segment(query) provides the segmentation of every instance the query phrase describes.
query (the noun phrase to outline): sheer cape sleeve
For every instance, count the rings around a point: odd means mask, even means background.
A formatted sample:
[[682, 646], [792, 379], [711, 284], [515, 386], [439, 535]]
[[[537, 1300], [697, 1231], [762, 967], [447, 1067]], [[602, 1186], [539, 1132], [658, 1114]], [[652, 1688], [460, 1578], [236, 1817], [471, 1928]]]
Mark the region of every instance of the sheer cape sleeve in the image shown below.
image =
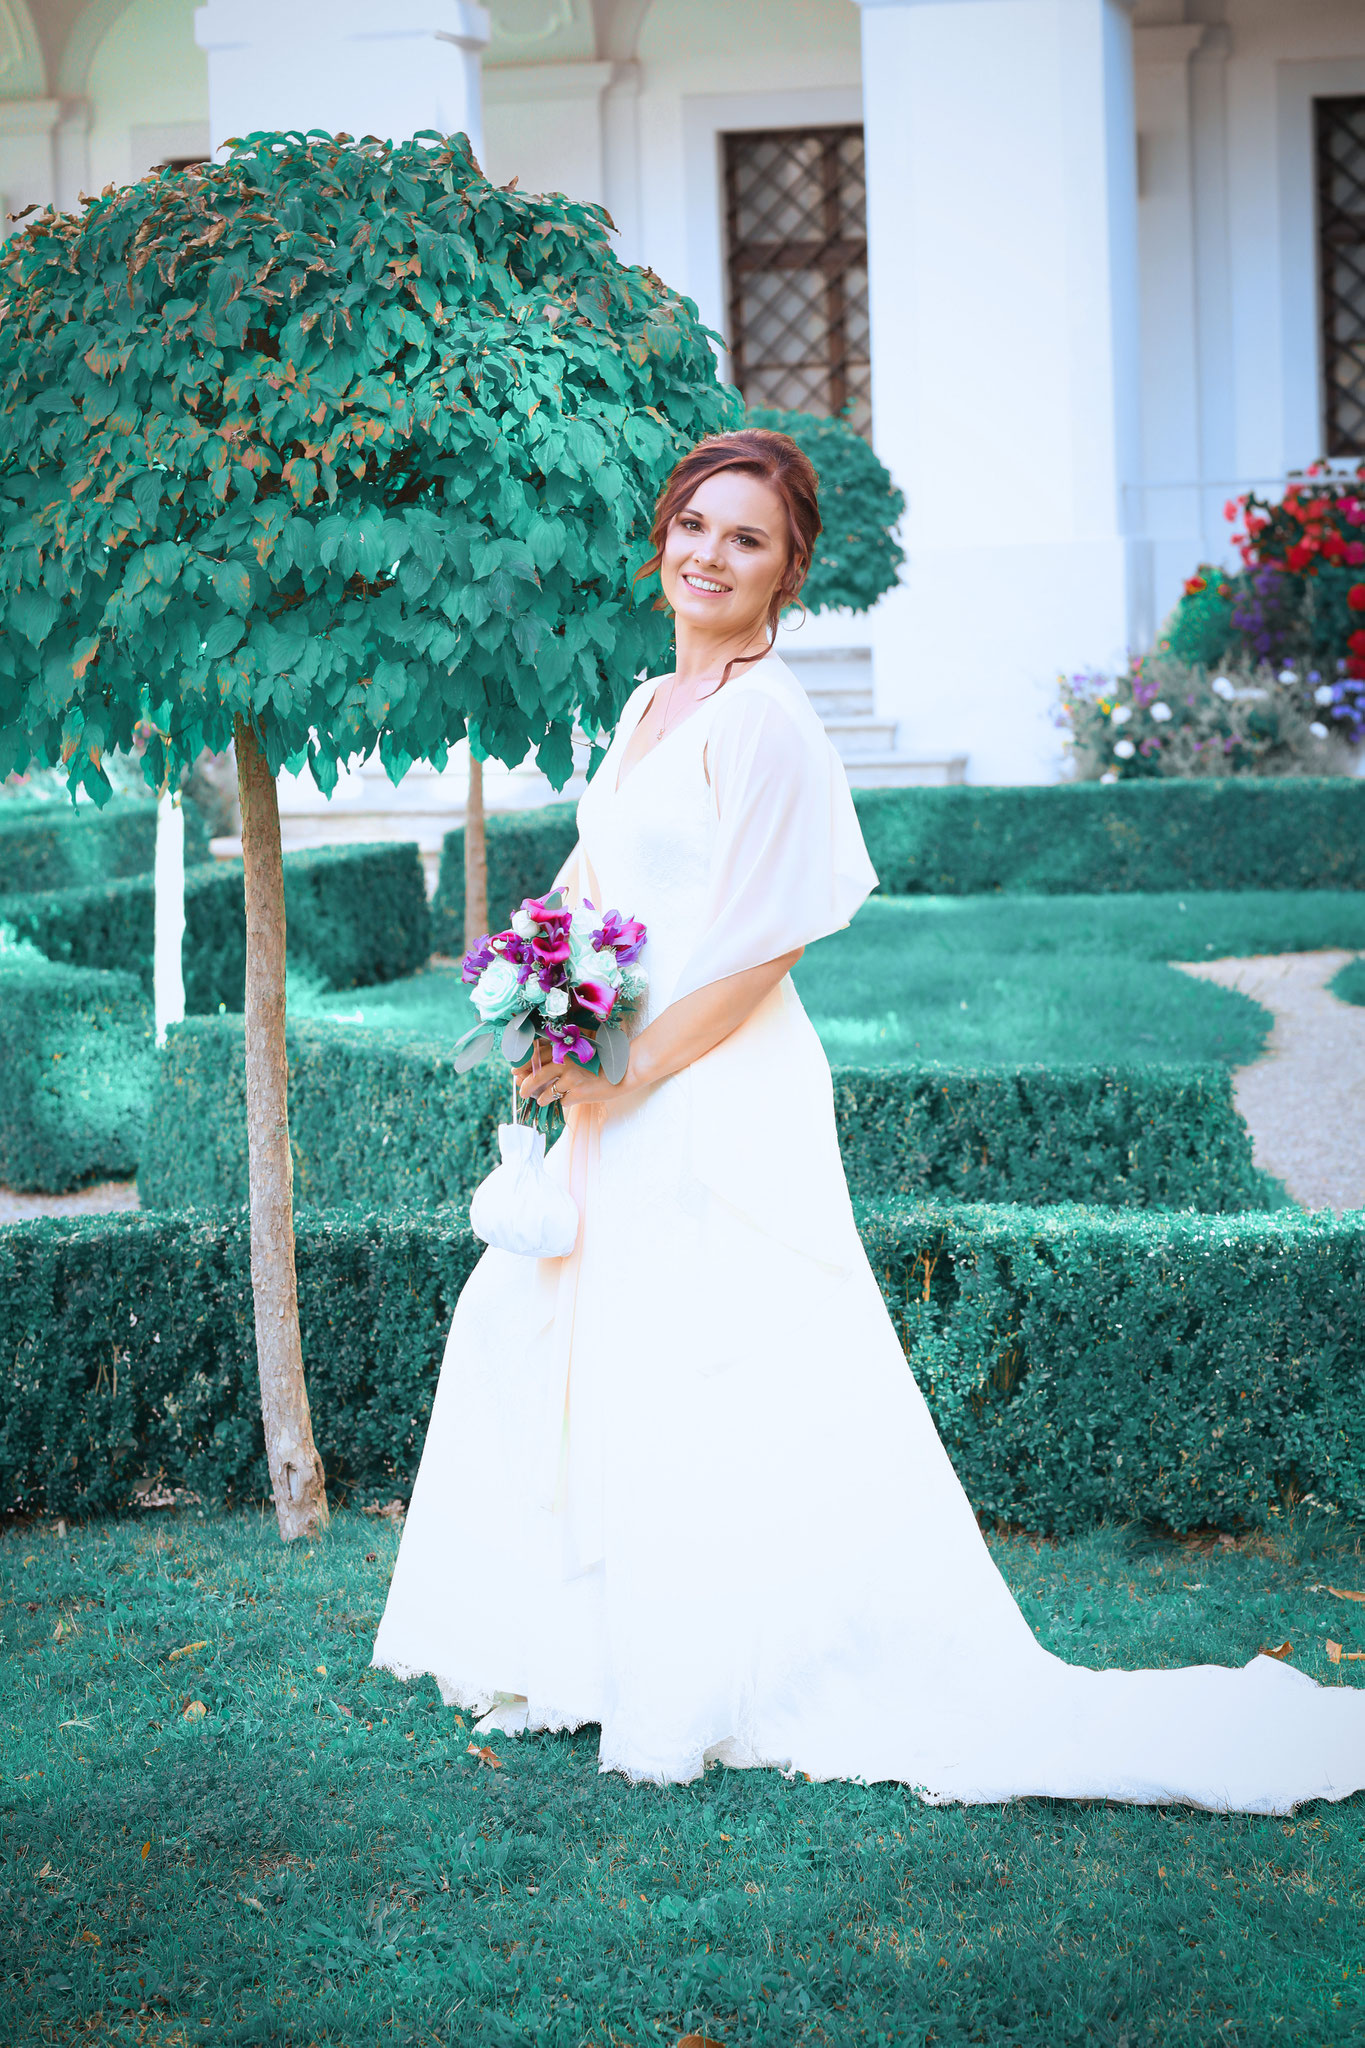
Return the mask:
[[770, 659], [721, 699], [712, 718], [706, 745], [706, 763], [719, 823], [711, 863], [708, 910], [698, 939], [672, 991], [673, 1002], [712, 982], [781, 957], [846, 926], [878, 881], [862, 838], [844, 769], [804, 691], [780, 662]]

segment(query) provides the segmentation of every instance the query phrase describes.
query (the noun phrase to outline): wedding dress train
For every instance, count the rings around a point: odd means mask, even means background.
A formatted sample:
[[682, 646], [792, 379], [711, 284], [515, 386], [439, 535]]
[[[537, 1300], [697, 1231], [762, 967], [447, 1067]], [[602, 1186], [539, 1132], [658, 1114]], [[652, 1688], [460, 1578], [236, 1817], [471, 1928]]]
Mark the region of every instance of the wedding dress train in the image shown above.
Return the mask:
[[[1365, 1693], [1347, 1684], [1321, 1687], [1276, 1660], [1164, 1671], [1088, 1671], [1042, 1650], [995, 1566], [907, 1365], [856, 1232], [837, 1147], [828, 1064], [790, 980], [784, 980], [741, 1029], [686, 1071], [618, 1103], [575, 1110], [549, 1164], [572, 1190], [583, 1220], [572, 1255], [538, 1262], [489, 1249], [466, 1285], [455, 1316], [373, 1663], [403, 1676], [433, 1675], [446, 1700], [532, 1730], [600, 1724], [600, 1767], [662, 1782], [694, 1779], [708, 1760], [906, 1784], [936, 1802], [1053, 1794], [1272, 1812], [1365, 1787]], [[623, 751], [653, 692], [640, 686], [579, 809], [580, 847], [563, 880], [571, 893], [646, 922], [651, 1015], [681, 994], [840, 929], [874, 883], [841, 768], [798, 683], [772, 658], [727, 684], [619, 780]]]

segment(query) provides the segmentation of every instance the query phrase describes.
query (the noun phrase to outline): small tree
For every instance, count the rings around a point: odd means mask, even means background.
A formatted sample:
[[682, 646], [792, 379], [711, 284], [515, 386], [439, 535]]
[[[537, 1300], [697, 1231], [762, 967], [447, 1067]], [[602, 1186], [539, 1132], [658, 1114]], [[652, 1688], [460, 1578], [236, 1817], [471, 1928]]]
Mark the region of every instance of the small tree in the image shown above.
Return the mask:
[[750, 408], [746, 423], [789, 435], [810, 459], [819, 477], [823, 528], [800, 601], [810, 613], [834, 610], [866, 611], [897, 584], [905, 558], [896, 533], [906, 500], [867, 441], [842, 418], [766, 408]]
[[630, 579], [647, 552], [648, 512], [669, 465], [690, 442], [736, 417], [693, 306], [612, 255], [601, 209], [492, 187], [460, 138], [426, 137], [400, 145], [291, 133], [248, 137], [224, 164], [164, 173], [86, 203], [81, 218], [45, 213], [6, 247], [0, 266], [0, 772], [65, 761], [70, 785], [107, 797], [102, 755], [152, 723], [143, 769], [153, 789], [207, 748], [237, 744], [248, 933], [246, 1035], [253, 1292], [266, 1445], [282, 1535], [308, 1534], [327, 1514], [304, 1381], [295, 1290], [284, 1032], [284, 906], [275, 774], [305, 761], [328, 792], [341, 762], [376, 748], [395, 782], [417, 757], [441, 765], [461, 737], [510, 764], [532, 752], [557, 788], [571, 773], [573, 724], [611, 725], [636, 673], [667, 645], [668, 623]]

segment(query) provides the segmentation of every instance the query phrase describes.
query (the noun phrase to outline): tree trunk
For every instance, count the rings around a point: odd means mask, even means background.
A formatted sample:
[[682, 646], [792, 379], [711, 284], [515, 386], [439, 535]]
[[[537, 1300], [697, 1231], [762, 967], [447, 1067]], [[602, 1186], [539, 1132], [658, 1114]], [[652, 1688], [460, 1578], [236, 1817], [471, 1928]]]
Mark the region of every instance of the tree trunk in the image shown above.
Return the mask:
[[465, 951], [473, 949], [488, 932], [487, 865], [482, 763], [475, 755], [471, 744], [469, 756], [469, 781], [464, 830], [465, 930]]
[[251, 1261], [257, 1354], [266, 1447], [281, 1537], [287, 1541], [312, 1534], [329, 1520], [323, 1468], [313, 1440], [301, 1352], [292, 1207], [292, 1159], [288, 1131], [285, 1026], [285, 918], [281, 841], [276, 785], [252, 728], [239, 718], [235, 729], [245, 882], [247, 946], [245, 1032]]

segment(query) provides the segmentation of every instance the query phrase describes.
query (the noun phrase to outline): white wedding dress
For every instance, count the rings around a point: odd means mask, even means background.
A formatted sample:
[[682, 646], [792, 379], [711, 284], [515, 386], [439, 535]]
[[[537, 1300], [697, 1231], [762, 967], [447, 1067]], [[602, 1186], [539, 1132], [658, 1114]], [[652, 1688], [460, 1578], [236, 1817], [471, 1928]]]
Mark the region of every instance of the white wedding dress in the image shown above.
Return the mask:
[[[1365, 1787], [1365, 1691], [1315, 1683], [1264, 1655], [1244, 1667], [1098, 1672], [1066, 1664], [1040, 1648], [994, 1564], [904, 1357], [857, 1235], [840, 1162], [827, 1060], [788, 979], [740, 1030], [688, 1070], [616, 1104], [576, 1110], [548, 1161], [573, 1192], [583, 1220], [573, 1254], [540, 1262], [487, 1250], [458, 1303], [373, 1663], [404, 1677], [431, 1674], [444, 1696], [509, 1731], [601, 1725], [600, 1767], [659, 1782], [692, 1780], [710, 1759], [836, 1778], [900, 1781], [930, 1799], [982, 1802], [1040, 1793], [1273, 1812]], [[647, 923], [651, 1014], [690, 990], [841, 928], [874, 883], [842, 770], [801, 688], [775, 657], [735, 678], [619, 779], [623, 751], [653, 692], [638, 688], [579, 810], [580, 844], [563, 886]]]

